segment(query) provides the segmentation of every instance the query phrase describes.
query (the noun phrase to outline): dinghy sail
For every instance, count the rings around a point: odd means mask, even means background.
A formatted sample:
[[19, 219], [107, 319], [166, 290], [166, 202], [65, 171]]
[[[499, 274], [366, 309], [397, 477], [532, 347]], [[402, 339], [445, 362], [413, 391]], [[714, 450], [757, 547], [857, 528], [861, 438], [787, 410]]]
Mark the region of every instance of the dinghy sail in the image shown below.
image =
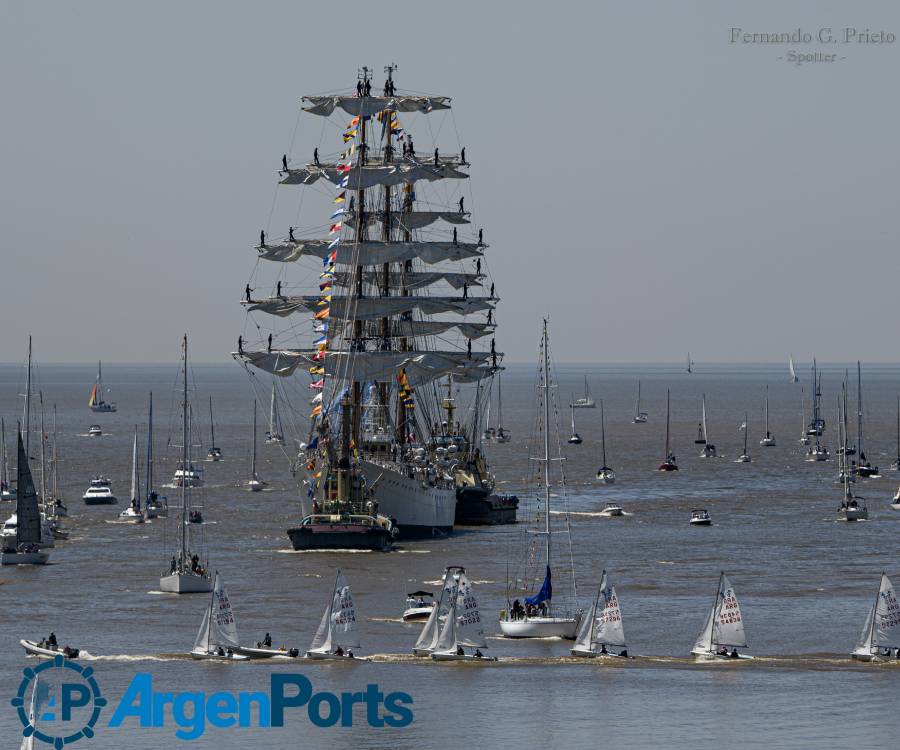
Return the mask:
[[709, 611], [706, 622], [692, 649], [692, 654], [699, 659], [739, 659], [753, 658], [739, 653], [738, 648], [747, 648], [746, 639], [741, 611], [735, 592], [724, 572], [721, 572], [715, 599]]
[[448, 566], [445, 570], [439, 599], [432, 608], [428, 618], [412, 650], [415, 656], [429, 656], [437, 647], [442, 627], [455, 599], [459, 575], [465, 573], [465, 568], [458, 566]]
[[221, 577], [216, 571], [212, 594], [190, 656], [196, 659], [210, 659], [247, 660], [248, 657], [233, 653], [239, 645], [237, 630], [232, 607]]
[[[435, 649], [431, 654], [431, 658], [438, 661], [450, 661], [475, 659], [495, 662], [496, 657], [485, 657], [481, 652], [487, 645], [478, 605], [471, 583], [464, 572], [459, 572], [454, 578], [454, 590], [451, 597], [451, 605], [441, 629]], [[475, 649], [474, 654], [466, 654], [465, 648]]]
[[900, 607], [891, 581], [886, 574], [882, 573], [879, 590], [874, 603], [869, 611], [857, 645], [851, 655], [855, 659], [863, 661], [877, 661], [881, 658], [889, 658], [893, 650], [900, 648]]
[[324, 612], [312, 644], [306, 654], [307, 658], [320, 659], [337, 659], [354, 658], [352, 649], [360, 647], [355, 608], [349, 584], [340, 568], [337, 572], [331, 596]]
[[[627, 650], [619, 601], [614, 588], [608, 579], [607, 571], [603, 570], [600, 587], [592, 607], [582, 618], [575, 644], [570, 653], [574, 656], [584, 656], [589, 657], [618, 655], [627, 658]], [[617, 654], [609, 651], [608, 647], [616, 649]]]

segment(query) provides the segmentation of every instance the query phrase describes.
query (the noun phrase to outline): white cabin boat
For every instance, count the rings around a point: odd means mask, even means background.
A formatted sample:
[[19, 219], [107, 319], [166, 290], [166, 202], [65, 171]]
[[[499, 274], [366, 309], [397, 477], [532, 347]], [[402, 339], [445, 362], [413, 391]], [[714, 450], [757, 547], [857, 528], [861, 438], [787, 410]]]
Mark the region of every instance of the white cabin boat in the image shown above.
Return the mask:
[[418, 590], [407, 594], [406, 606], [402, 615], [403, 622], [418, 621], [427, 621], [436, 605], [431, 592]]
[[83, 495], [83, 501], [85, 505], [117, 504], [118, 500], [111, 490], [111, 480], [99, 474], [92, 479], [89, 487]]
[[691, 511], [691, 516], [689, 523], [696, 526], [705, 525], [711, 525], [711, 517], [708, 511], [704, 509], [695, 509]]

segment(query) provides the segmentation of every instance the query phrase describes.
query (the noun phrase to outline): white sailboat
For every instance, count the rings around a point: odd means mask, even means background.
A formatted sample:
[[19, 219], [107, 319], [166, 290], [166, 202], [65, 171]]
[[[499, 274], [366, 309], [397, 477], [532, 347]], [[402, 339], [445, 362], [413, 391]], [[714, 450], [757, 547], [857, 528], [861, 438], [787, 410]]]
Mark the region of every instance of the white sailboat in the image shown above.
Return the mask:
[[641, 381], [638, 379], [637, 395], [634, 412], [633, 421], [634, 424], [640, 424], [648, 422], [648, 414], [641, 409]]
[[760, 439], [759, 444], [765, 447], [772, 447], [776, 446], [776, 441], [769, 428], [769, 409], [768, 386], [766, 386], [765, 409], [765, 433], [764, 437]]
[[801, 386], [801, 436], [798, 442], [802, 445], [807, 446], [811, 443], [807, 432], [807, 427], [805, 405], [805, 400], [803, 388]]
[[[199, 554], [191, 549], [192, 535], [189, 525], [189, 514], [194, 488], [186, 482], [181, 483], [181, 512], [179, 517], [179, 551], [172, 557], [169, 572], [160, 578], [160, 589], [165, 592], [174, 593], [207, 593], [213, 590], [213, 583], [208, 570], [208, 565], [201, 562]], [[183, 381], [182, 386], [182, 466], [191, 466], [190, 453], [191, 441], [189, 436], [188, 419], [189, 406], [187, 385], [188, 371], [188, 351], [187, 336], [184, 334], [182, 348]]]
[[581, 437], [578, 434], [575, 427], [575, 407], [571, 405], [571, 436], [569, 437], [567, 443], [575, 445], [580, 444], [583, 442]]
[[[814, 357], [813, 370], [814, 391], [813, 396], [813, 421], [807, 426], [806, 435], [815, 436], [815, 444], [809, 447], [806, 457], [806, 461], [817, 462], [828, 460], [829, 454], [827, 448], [821, 442], [821, 437], [825, 427], [825, 420], [820, 416], [821, 400], [821, 377], [817, 373], [817, 364]], [[843, 446], [846, 451], [846, 439]]]
[[253, 431], [250, 478], [247, 481], [247, 488], [253, 492], [259, 492], [265, 487], [267, 483], [259, 477], [257, 470], [257, 403], [254, 399], [253, 406]]
[[[450, 597], [450, 605], [434, 650], [430, 655], [434, 661], [497, 661], [496, 657], [485, 657], [481, 649], [486, 649], [487, 645], [476, 596], [465, 572], [460, 571], [453, 576], [454, 588]], [[467, 653], [465, 648], [474, 649], [474, 653]]]
[[[34, 676], [32, 684], [32, 690], [27, 715], [29, 724], [32, 728], [37, 729], [42, 715], [43, 699], [46, 695], [48, 691], [41, 681], [39, 674]], [[35, 735], [32, 730], [30, 733], [23, 737], [19, 750], [34, 750], [35, 746]]]
[[715, 599], [709, 611], [706, 622], [691, 652], [695, 659], [702, 660], [733, 659], [750, 659], [754, 657], [737, 652], [747, 646], [741, 610], [734, 590], [723, 571], [721, 571]]
[[147, 447], [147, 461], [145, 485], [145, 503], [146, 517], [150, 519], [161, 517], [167, 517], [168, 513], [167, 497], [159, 495], [154, 489], [153, 471], [154, 465], [153, 434], [153, 398], [152, 391], [149, 395], [148, 418]]
[[600, 587], [591, 608], [582, 618], [574, 647], [570, 651], [571, 655], [591, 658], [612, 656], [627, 657], [627, 649], [621, 612], [618, 599], [614, 588], [608, 579], [607, 571], [603, 570]]
[[445, 570], [442, 583], [440, 596], [432, 609], [424, 626], [413, 648], [413, 655], [422, 657], [431, 655], [437, 647], [442, 628], [456, 595], [459, 575], [465, 573], [465, 568], [460, 566], [448, 566]]
[[131, 486], [130, 504], [118, 515], [118, 521], [124, 523], [136, 524], [143, 523], [145, 519], [141, 506], [138, 470], [138, 448], [137, 427], [136, 424], [134, 429], [133, 446]]
[[614, 470], [607, 466], [607, 462], [605, 438], [605, 421], [603, 400], [601, 399], [600, 403], [601, 413], [601, 438], [602, 464], [600, 468], [597, 472], [596, 478], [603, 484], [614, 484], [616, 478]]
[[117, 408], [115, 403], [107, 402], [104, 399], [104, 395], [102, 379], [102, 363], [98, 361], [98, 374], [89, 396], [89, 407], [94, 412], [107, 413], [116, 412]]
[[284, 444], [284, 436], [277, 404], [277, 396], [275, 384], [273, 383], [271, 394], [269, 420], [269, 428], [266, 434], [266, 444]]
[[866, 456], [864, 444], [863, 421], [863, 407], [861, 377], [861, 363], [857, 360], [857, 447], [859, 454], [859, 460], [856, 469], [857, 475], [862, 478], [881, 478], [878, 466], [873, 466]]
[[212, 399], [210, 394], [209, 399], [210, 429], [211, 434], [210, 445], [207, 452], [207, 459], [214, 462], [222, 459], [222, 452], [220, 448], [216, 446], [214, 420], [213, 416]]
[[[528, 536], [543, 536], [545, 570], [541, 586], [537, 593], [525, 598], [526, 608], [509, 603], [509, 609], [501, 613], [500, 626], [504, 636], [516, 638], [539, 637], [559, 637], [574, 639], [577, 627], [578, 615], [568, 612], [557, 613], [552, 601], [553, 591], [551, 580], [552, 554], [554, 550], [552, 540], [554, 533], [550, 522], [551, 514], [550, 435], [550, 403], [556, 386], [551, 383], [549, 353], [548, 322], [544, 319], [541, 346], [542, 367], [538, 388], [539, 406], [542, 410], [543, 458], [536, 459], [542, 464], [544, 489], [542, 506], [540, 510], [543, 517], [543, 527], [527, 530]], [[526, 568], [526, 586], [535, 582], [539, 570], [536, 556], [529, 553]], [[572, 572], [572, 598], [577, 602], [577, 591], [573, 567]], [[566, 514], [566, 536], [568, 541], [571, 561], [571, 538]], [[530, 551], [534, 542], [529, 541], [526, 546]]]
[[9, 478], [9, 470], [7, 449], [5, 433], [5, 421], [0, 417], [0, 501], [11, 501], [15, 499], [15, 493], [11, 488]]
[[751, 463], [751, 457], [748, 450], [748, 435], [749, 431], [748, 418], [748, 413], [745, 412], [745, 419], [743, 425], [744, 441], [743, 450], [739, 458], [735, 460], [735, 462], [742, 463]]
[[595, 408], [595, 401], [590, 393], [588, 383], [587, 376], [584, 376], [584, 396], [573, 400], [571, 404], [572, 408]]
[[868, 519], [868, 511], [864, 499], [853, 494], [850, 487], [852, 470], [848, 464], [847, 445], [847, 432], [846, 423], [847, 409], [846, 386], [843, 390], [843, 398], [842, 419], [839, 423], [839, 429], [842, 440], [842, 450], [839, 456], [841, 463], [841, 473], [843, 489], [843, 498], [837, 511], [839, 519], [850, 522]]
[[237, 630], [232, 607], [222, 580], [217, 571], [212, 594], [190, 655], [193, 659], [224, 661], [248, 661], [250, 657], [234, 652], [239, 645]]
[[703, 439], [703, 447], [699, 455], [702, 458], [713, 458], [717, 457], [717, 451], [715, 446], [708, 438], [707, 414], [706, 407], [705, 392], [702, 396], [702, 408], [701, 427]]
[[670, 392], [667, 388], [667, 409], [666, 414], [665, 447], [665, 460], [659, 465], [658, 470], [668, 472], [678, 470], [675, 454], [672, 451], [670, 445]]
[[53, 409], [53, 419], [51, 453], [51, 459], [52, 467], [49, 493], [43, 498], [42, 509], [44, 514], [54, 522], [54, 534], [58, 535], [62, 532], [58, 524], [58, 519], [68, 516], [68, 510], [60, 490], [59, 481], [59, 455], [57, 425], [57, 408], [54, 402]]
[[852, 659], [869, 662], [875, 662], [891, 658], [892, 652], [896, 659], [900, 653], [900, 607], [891, 581], [886, 574], [882, 573], [880, 586], [874, 602], [867, 615], [857, 646], [851, 654]]
[[338, 569], [332, 591], [313, 641], [306, 654], [307, 658], [321, 660], [341, 660], [356, 659], [352, 650], [360, 647], [355, 608], [349, 584], [342, 571]]
[[799, 379], [795, 372], [792, 354], [789, 357], [789, 382], [794, 383], [799, 382]]
[[0, 565], [45, 565], [49, 558], [49, 553], [41, 549], [42, 537], [42, 526], [36, 491], [21, 433], [19, 431], [17, 439], [17, 476], [16, 499], [16, 518], [15, 535], [2, 537], [3, 548], [0, 554]]

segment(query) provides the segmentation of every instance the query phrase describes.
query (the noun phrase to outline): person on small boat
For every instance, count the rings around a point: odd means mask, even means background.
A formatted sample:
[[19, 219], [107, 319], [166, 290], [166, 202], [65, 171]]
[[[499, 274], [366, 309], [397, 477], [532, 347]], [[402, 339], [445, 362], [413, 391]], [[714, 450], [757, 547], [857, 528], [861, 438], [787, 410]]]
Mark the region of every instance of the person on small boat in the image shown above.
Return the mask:
[[174, 574], [175, 573], [177, 568], [177, 564], [175, 556], [173, 554], [170, 564], [170, 574]]
[[222, 646], [218, 646], [218, 647], [216, 652], [218, 656], [225, 656], [225, 651]]
[[483, 653], [479, 650], [481, 649], [476, 649], [474, 656], [477, 658], [483, 658]]
[[263, 640], [263, 646], [267, 648], [271, 648], [272, 644], [272, 640], [270, 634], [267, 632]]
[[601, 644], [601, 648], [599, 653], [602, 655], [607, 655], [608, 651], [605, 645], [606, 644]]
[[619, 654], [620, 657], [624, 658], [628, 658], [628, 654], [627, 649], [623, 649]]
[[459, 656], [464, 656], [465, 654], [464, 650], [462, 646], [458, 646], [456, 651], [456, 655]]
[[739, 658], [739, 654], [736, 647], [733, 647], [733, 648], [730, 654], [730, 658], [736, 659]]
[[338, 647], [334, 652], [335, 655], [340, 656], [344, 656], [344, 652], [342, 647], [338, 646]]
[[720, 647], [719, 647], [716, 653], [720, 656], [728, 656], [728, 651], [726, 647], [722, 646]]
[[55, 650], [58, 649], [58, 645], [57, 638], [54, 632], [51, 632], [47, 640], [47, 647]]
[[229, 647], [226, 652], [226, 656], [231, 659], [234, 655], [233, 650]]
[[347, 653], [347, 658], [353, 659], [354, 658], [355, 658], [353, 653], [352, 650], [348, 650]]

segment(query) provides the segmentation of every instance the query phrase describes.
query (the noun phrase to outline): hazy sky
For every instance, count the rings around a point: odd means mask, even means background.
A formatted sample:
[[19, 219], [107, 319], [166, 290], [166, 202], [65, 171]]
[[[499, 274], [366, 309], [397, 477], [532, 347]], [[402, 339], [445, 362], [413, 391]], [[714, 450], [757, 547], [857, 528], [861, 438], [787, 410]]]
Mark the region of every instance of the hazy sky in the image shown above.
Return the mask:
[[[2, 360], [20, 361], [30, 331], [41, 361], [152, 361], [177, 359], [181, 331], [191, 334], [195, 361], [224, 361], [246, 321], [238, 300], [255, 267], [254, 240], [270, 218], [279, 158], [290, 146], [301, 94], [353, 86], [358, 65], [372, 65], [380, 88], [385, 63], [398, 62], [397, 87], [454, 96], [454, 113], [436, 140], [447, 151], [466, 145], [471, 167], [471, 204], [489, 242], [488, 261], [501, 298], [498, 346], [514, 362], [535, 358], [541, 313], [551, 313], [558, 361], [680, 361], [688, 349], [698, 361], [809, 359], [896, 361], [900, 139], [900, 40], [890, 44], [730, 44], [732, 26], [755, 32], [856, 28], [900, 32], [900, 6], [891, 2], [635, 2], [398, 3], [316, 2], [38, 2], [3, 0], [0, 28], [2, 295]], [[291, 153], [305, 159], [322, 137], [322, 120], [304, 114]], [[836, 53], [842, 60], [794, 66], [779, 58], [791, 51]], [[418, 150], [433, 149], [427, 128], [415, 130]]]

